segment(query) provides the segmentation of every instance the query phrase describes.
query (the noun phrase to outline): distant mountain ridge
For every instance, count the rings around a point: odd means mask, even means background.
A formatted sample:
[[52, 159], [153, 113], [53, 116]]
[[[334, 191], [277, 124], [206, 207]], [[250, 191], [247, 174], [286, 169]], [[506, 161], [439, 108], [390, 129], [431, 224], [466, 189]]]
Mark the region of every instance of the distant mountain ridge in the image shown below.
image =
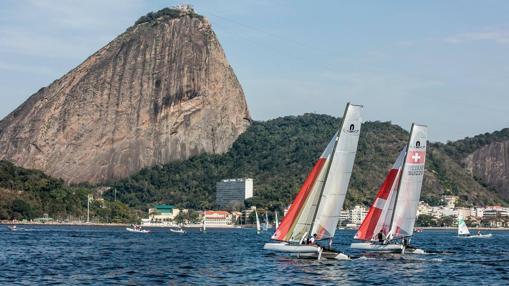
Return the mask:
[[14, 111], [0, 121], [0, 158], [30, 169], [40, 169], [50, 176], [61, 178], [70, 183], [86, 182], [101, 182], [125, 177], [145, 167], [185, 159], [204, 153], [225, 153], [235, 140], [249, 125], [251, 120], [242, 88], [224, 54], [223, 50], [206, 18], [197, 14], [188, 5], [177, 9], [167, 8], [140, 18], [135, 24], [68, 73], [48, 86], [39, 90]]

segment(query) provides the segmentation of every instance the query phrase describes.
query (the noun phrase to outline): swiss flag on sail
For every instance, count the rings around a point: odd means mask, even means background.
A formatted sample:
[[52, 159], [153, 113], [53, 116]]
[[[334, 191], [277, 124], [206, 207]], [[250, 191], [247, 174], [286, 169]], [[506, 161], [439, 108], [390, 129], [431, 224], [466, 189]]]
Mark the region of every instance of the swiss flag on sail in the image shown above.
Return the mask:
[[412, 164], [422, 164], [425, 162], [425, 158], [426, 152], [424, 151], [414, 150], [408, 152], [406, 162]]

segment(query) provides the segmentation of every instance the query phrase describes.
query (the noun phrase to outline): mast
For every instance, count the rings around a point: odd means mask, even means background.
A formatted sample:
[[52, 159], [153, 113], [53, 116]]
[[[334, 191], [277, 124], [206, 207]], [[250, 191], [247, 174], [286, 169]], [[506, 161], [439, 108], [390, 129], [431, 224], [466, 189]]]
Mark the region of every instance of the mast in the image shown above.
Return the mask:
[[329, 175], [330, 168], [332, 164], [334, 157], [337, 145], [339, 141], [339, 137], [341, 136], [341, 131], [343, 128], [347, 111], [351, 104], [348, 102], [345, 108], [345, 110], [338, 130], [333, 149], [331, 155], [330, 163], [327, 166], [326, 172], [325, 174], [324, 183], [322, 184], [318, 199], [317, 206], [314, 212], [313, 218], [308, 233], [308, 237], [310, 237], [314, 235], [310, 233], [313, 229], [321, 201], [324, 189], [325, 189], [325, 182], [326, 182]]
[[[398, 183], [396, 195], [390, 222], [389, 227], [389, 232], [390, 230], [391, 232], [393, 223], [399, 196], [401, 187], [401, 179], [402, 179], [406, 164], [406, 158], [408, 155], [408, 151], [415, 123], [412, 123], [408, 141], [405, 150], [405, 159], [401, 168], [401, 174], [398, 179]], [[391, 235], [392, 237], [392, 233], [388, 233]]]

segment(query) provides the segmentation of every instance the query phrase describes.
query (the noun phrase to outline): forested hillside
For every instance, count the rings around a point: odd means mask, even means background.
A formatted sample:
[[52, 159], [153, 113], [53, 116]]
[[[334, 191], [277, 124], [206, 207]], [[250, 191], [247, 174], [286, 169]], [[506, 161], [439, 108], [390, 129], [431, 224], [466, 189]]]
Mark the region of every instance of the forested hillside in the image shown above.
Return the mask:
[[[126, 179], [111, 183], [112, 187], [117, 189], [117, 194], [122, 201], [134, 207], [144, 207], [149, 203], [162, 202], [175, 204], [182, 207], [199, 209], [212, 208], [214, 203], [215, 183], [224, 178], [252, 177], [255, 183], [255, 197], [248, 202], [263, 208], [281, 209], [289, 204], [320, 154], [338, 126], [340, 119], [325, 115], [306, 114], [301, 116], [289, 116], [263, 122], [255, 122], [246, 132], [242, 134], [227, 153], [222, 155], [202, 155], [183, 161], [147, 168]], [[408, 132], [400, 127], [387, 122], [376, 122], [363, 123], [358, 151], [346, 203], [347, 207], [357, 203], [370, 204], [388, 169], [407, 140]], [[440, 144], [430, 144], [427, 160], [427, 170], [421, 199], [435, 205], [440, 203], [440, 197], [445, 194], [459, 195], [462, 205], [482, 205], [498, 203], [505, 203], [498, 193], [478, 183], [457, 161], [453, 159], [442, 149]]]

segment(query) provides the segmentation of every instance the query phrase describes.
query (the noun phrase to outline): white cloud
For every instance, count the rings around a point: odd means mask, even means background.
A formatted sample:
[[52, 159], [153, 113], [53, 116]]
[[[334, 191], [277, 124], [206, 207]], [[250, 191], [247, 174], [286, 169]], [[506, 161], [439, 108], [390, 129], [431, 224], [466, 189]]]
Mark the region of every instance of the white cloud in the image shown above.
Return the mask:
[[471, 32], [463, 33], [451, 36], [444, 39], [445, 42], [450, 43], [456, 44], [469, 42], [480, 41], [489, 41], [494, 42], [500, 44], [509, 44], [509, 31], [501, 30], [484, 30], [486, 31]]

